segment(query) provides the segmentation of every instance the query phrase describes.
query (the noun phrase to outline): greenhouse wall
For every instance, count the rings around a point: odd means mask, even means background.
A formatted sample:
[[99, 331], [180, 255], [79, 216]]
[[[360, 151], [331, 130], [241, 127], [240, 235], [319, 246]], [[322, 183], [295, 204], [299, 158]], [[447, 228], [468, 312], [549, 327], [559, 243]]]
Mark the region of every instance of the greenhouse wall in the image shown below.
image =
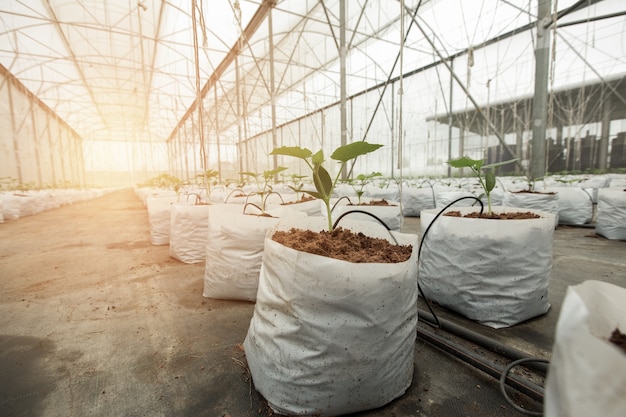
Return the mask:
[[33, 94], [3, 66], [0, 65], [0, 139], [0, 180], [5, 188], [24, 188], [29, 189], [85, 186], [85, 180], [82, 141], [79, 135]]

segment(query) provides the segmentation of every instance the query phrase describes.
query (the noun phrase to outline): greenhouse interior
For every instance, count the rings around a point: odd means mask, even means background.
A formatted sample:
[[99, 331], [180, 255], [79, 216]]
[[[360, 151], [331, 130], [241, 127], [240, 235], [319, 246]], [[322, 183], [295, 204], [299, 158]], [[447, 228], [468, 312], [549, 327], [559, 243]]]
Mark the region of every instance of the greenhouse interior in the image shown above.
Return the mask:
[[623, 417], [626, 412], [626, 6], [622, 0], [7, 0], [0, 2], [0, 312], [0, 415], [7, 416], [204, 416], [214, 417], [299, 416], [473, 416]]

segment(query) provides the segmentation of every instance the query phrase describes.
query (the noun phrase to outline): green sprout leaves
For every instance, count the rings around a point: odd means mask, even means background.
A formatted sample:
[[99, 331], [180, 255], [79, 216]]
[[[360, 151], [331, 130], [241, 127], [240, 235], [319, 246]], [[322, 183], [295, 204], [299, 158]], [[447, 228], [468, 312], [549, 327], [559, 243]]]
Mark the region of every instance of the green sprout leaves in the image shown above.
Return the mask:
[[451, 167], [458, 168], [470, 168], [478, 180], [487, 198], [488, 208], [488, 214], [492, 215], [491, 198], [491, 191], [496, 187], [496, 179], [495, 168], [517, 161], [517, 159], [510, 160], [492, 164], [484, 165], [484, 160], [475, 160], [465, 156], [454, 160], [448, 161], [448, 163]]
[[343, 169], [347, 162], [374, 151], [383, 146], [379, 144], [371, 144], [366, 141], [355, 142], [336, 148], [329, 158], [340, 163], [340, 167], [334, 180], [323, 164], [326, 161], [322, 150], [315, 153], [306, 148], [283, 146], [275, 149], [269, 154], [295, 157], [304, 161], [311, 170], [315, 191], [303, 191], [316, 198], [322, 200], [326, 207], [329, 225], [328, 230], [332, 232], [332, 223], [330, 201], [334, 190]]

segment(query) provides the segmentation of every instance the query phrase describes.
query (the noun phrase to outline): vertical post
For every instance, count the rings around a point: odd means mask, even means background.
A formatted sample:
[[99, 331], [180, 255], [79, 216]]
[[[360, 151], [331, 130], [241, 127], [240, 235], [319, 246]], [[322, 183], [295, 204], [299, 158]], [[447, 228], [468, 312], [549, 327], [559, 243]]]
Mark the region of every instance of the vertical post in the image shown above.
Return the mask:
[[[452, 140], [453, 118], [453, 110], [452, 106], [453, 94], [454, 79], [452, 73], [454, 70], [454, 60], [453, 57], [450, 61], [450, 81], [449, 90], [448, 119], [448, 160], [453, 160], [452, 151]], [[448, 163], [447, 170], [447, 177], [451, 177], [451, 167]], [[462, 157], [462, 153], [457, 156]]]
[[245, 146], [242, 128], [243, 118], [241, 94], [240, 58], [241, 50], [243, 44], [242, 40], [241, 23], [241, 12], [238, 1], [235, 1], [234, 6], [236, 15], [238, 31], [238, 45], [235, 58], [235, 85], [236, 99], [237, 121], [237, 128], [238, 144], [237, 148], [238, 152], [239, 170], [240, 172], [244, 171], [243, 166], [243, 158]]
[[550, 14], [551, 0], [538, 0], [537, 36], [535, 52], [535, 87], [533, 101], [532, 152], [530, 162], [530, 172], [531, 180], [545, 176], [546, 170], [546, 140], [545, 140], [547, 124], [547, 107], [549, 68], [549, 58], [550, 34], [548, 26], [551, 18]]
[[[346, 82], [346, 57], [347, 53], [346, 48], [346, 0], [340, 0], [339, 4], [340, 10], [340, 43], [339, 47], [340, 63], [340, 112], [341, 146], [347, 145], [347, 128], [346, 105], [346, 93], [347, 89]], [[347, 167], [344, 166], [342, 174], [342, 178], [346, 179], [347, 173]]]
[[611, 109], [612, 105], [611, 100], [611, 95], [606, 95], [602, 94], [602, 113], [601, 136], [598, 144], [599, 148], [598, 153], [598, 168], [602, 170], [606, 170], [608, 166], [608, 152], [610, 128], [611, 114]]
[[[199, 148], [201, 171], [203, 175], [207, 170], [207, 155], [205, 147], [203, 111], [203, 97], [200, 82], [200, 70], [199, 55], [198, 51], [199, 47], [198, 42], [197, 23], [196, 12], [197, 2], [194, 0], [192, 2], [192, 20], [193, 36], [195, 77], [196, 99], [197, 122], [198, 124], [197, 128], [199, 139]], [[194, 157], [194, 170], [193, 177], [197, 174], [197, 168], [195, 165], [195, 154]], [[187, 173], [187, 178], [189, 178], [189, 173]], [[194, 139], [194, 146], [195, 144], [195, 137]]]
[[213, 86], [214, 94], [214, 106], [215, 126], [215, 130], [217, 150], [217, 155], [218, 177], [218, 182], [222, 182], [221, 146], [220, 139], [220, 126], [219, 121], [218, 100], [217, 87], [217, 83]]
[[[271, 128], [272, 148], [277, 148], [276, 121], [276, 96], [274, 58], [273, 28], [272, 10], [270, 9], [268, 13], [268, 27], [269, 49], [269, 61], [270, 81], [271, 111], [271, 121], [272, 125]], [[272, 169], [277, 169], [278, 163], [277, 155], [273, 155]]]

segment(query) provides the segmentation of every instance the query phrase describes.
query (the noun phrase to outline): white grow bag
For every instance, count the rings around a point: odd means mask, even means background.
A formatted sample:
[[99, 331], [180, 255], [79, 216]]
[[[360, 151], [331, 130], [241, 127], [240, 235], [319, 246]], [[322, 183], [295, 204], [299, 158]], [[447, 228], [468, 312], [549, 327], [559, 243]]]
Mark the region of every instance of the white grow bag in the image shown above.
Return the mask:
[[503, 206], [537, 210], [553, 214], [554, 216], [554, 227], [558, 226], [559, 222], [559, 194], [555, 192], [505, 192], [502, 202]]
[[170, 209], [170, 225], [169, 248], [169, 255], [178, 260], [185, 263], [199, 263], [205, 261], [207, 242], [209, 205], [196, 205], [181, 203], [174, 203]]
[[435, 208], [435, 201], [434, 190], [429, 186], [424, 186], [423, 188], [411, 187], [405, 187], [402, 191], [402, 204], [404, 216], [409, 217], [414, 216], [419, 217], [422, 210]]
[[598, 193], [597, 216], [595, 228], [596, 233], [609, 239], [620, 240], [626, 241], [626, 190], [619, 188], [617, 189], [608, 188], [604, 189], [600, 189]]
[[[208, 228], [203, 296], [208, 298], [256, 301], [258, 283], [263, 253], [264, 241], [267, 231], [279, 221], [279, 217], [266, 217], [254, 215], [243, 214], [243, 206], [234, 206], [229, 204], [209, 205]], [[280, 217], [291, 216], [305, 217], [304, 213], [282, 208], [277, 208], [270, 213]]]
[[544, 403], [544, 416], [549, 417], [587, 417], [591, 416], [614, 417], [626, 417], [626, 354], [608, 340], [616, 326], [622, 332], [626, 332], [626, 289], [612, 284], [598, 281], [586, 281], [581, 284], [568, 287], [557, 324], [553, 349], [547, 376]]
[[590, 193], [583, 189], [578, 187], [554, 187], [547, 190], [558, 193], [558, 218], [560, 224], [575, 225], [583, 225], [592, 221], [593, 214], [593, 199]]
[[[395, 201], [388, 201], [389, 205], [385, 206], [369, 205], [358, 205], [358, 197], [350, 197], [350, 203], [347, 199], [337, 200], [335, 199], [331, 200], [332, 218], [334, 223], [342, 214], [352, 211], [363, 211], [372, 214], [380, 219], [390, 230], [399, 231], [403, 224], [404, 217], [402, 213], [402, 209], [400, 203]], [[360, 213], [349, 213], [343, 218], [354, 220], [375, 222], [380, 224], [376, 219], [368, 214]], [[326, 206], [323, 202], [319, 201], [322, 218], [327, 218]], [[371, 198], [361, 197], [361, 203], [368, 203], [375, 200]], [[335, 205], [338, 200], [339, 202]]]
[[[554, 224], [554, 215], [536, 210], [523, 209], [539, 214], [542, 218], [522, 220], [498, 220], [439, 216], [423, 240], [420, 262], [419, 283], [426, 297], [481, 324], [495, 328], [508, 327], [549, 311], [548, 290], [552, 264]], [[424, 210], [421, 216], [421, 229], [424, 233], [440, 209]], [[493, 207], [493, 212], [517, 211], [521, 209], [506, 207]], [[479, 210], [475, 208], [454, 207], [463, 214]]]
[[[267, 234], [256, 305], [244, 345], [246, 356], [255, 387], [267, 400], [272, 409], [282, 414], [314, 416], [335, 416], [379, 407], [402, 395], [412, 383], [417, 316], [416, 259], [418, 236], [393, 232], [399, 244], [413, 244], [413, 253], [409, 261], [393, 264], [371, 263], [352, 263], [293, 250], [272, 240], [273, 229]], [[372, 222], [342, 220], [341, 225], [377, 237], [389, 238], [388, 232], [381, 226]], [[276, 229], [287, 230], [293, 226], [305, 229], [322, 230], [327, 223], [320, 218], [307, 218], [297, 222], [280, 222]]]
[[151, 243], [154, 245], [165, 245], [169, 244], [170, 230], [170, 220], [171, 216], [170, 209], [173, 204], [178, 200], [178, 196], [158, 196], [156, 197], [147, 197], [146, 203], [150, 228]]

